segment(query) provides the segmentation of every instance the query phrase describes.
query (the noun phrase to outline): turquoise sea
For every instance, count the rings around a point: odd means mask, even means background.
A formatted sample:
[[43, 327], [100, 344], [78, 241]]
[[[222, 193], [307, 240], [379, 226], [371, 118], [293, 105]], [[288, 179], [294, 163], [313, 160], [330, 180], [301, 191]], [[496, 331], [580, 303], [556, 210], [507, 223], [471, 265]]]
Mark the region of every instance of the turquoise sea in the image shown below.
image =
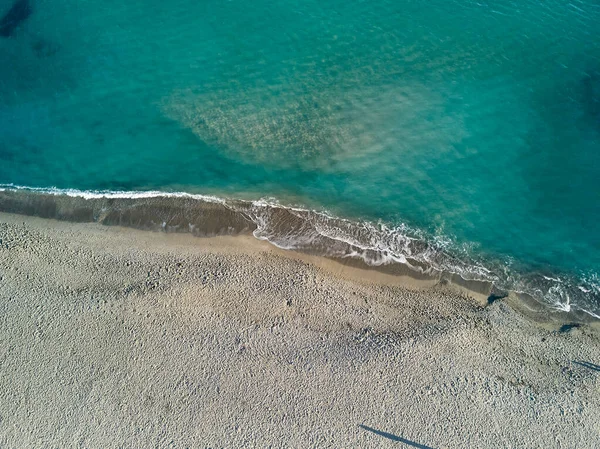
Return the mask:
[[[350, 244], [348, 255], [379, 264], [411, 258], [473, 278], [491, 278], [501, 287], [527, 292], [554, 307], [600, 315], [600, 5], [597, 0], [367, 0], [208, 1], [20, 0], [10, 16], [15, 0], [0, 0], [0, 109], [0, 183], [6, 188], [21, 186], [90, 195], [89, 191], [182, 192], [253, 201], [262, 228], [258, 236], [288, 248], [311, 244], [321, 234]], [[272, 227], [268, 210], [273, 204], [296, 207], [306, 225]]]

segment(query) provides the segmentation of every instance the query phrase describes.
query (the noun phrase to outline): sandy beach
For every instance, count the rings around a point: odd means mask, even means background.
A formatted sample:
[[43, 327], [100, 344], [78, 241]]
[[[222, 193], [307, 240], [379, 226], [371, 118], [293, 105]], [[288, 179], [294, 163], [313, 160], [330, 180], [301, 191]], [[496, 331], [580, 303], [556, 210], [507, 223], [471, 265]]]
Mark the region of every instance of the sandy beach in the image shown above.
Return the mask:
[[275, 447], [558, 448], [600, 448], [600, 343], [597, 323], [571, 328], [560, 322], [524, 315], [513, 297], [487, 304], [485, 295], [476, 295], [447, 283], [415, 279], [352, 267], [331, 260], [279, 250], [250, 236], [197, 237], [92, 224], [80, 224], [0, 213], [0, 448], [163, 448]]

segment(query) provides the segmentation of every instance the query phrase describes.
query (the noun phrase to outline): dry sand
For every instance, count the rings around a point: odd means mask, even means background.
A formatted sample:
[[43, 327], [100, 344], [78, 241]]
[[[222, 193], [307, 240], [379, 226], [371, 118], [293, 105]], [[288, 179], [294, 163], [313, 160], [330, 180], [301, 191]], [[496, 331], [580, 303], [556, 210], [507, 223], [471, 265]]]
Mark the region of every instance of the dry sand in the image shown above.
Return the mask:
[[454, 287], [378, 274], [320, 259], [284, 252], [249, 237], [198, 238], [89, 224], [76, 224], [0, 213], [0, 448], [300, 447], [535, 448], [599, 448], [600, 444], [600, 347], [597, 328], [592, 324], [558, 333], [559, 323], [542, 323], [528, 318], [502, 300], [487, 306]]

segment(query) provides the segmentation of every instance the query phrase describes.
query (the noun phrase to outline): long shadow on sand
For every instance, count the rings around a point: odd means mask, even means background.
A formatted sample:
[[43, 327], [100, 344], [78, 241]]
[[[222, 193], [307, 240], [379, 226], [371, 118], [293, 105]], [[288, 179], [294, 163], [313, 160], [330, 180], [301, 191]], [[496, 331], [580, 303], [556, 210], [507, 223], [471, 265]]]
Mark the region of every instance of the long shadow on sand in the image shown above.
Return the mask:
[[600, 371], [600, 365], [597, 365], [589, 362], [581, 361], [573, 361], [573, 363], [577, 364], [586, 368], [596, 371]]
[[394, 441], [401, 442], [407, 445], [420, 449], [434, 449], [429, 446], [423, 445], [398, 436], [369, 427], [361, 424], [359, 427], [375, 434]]

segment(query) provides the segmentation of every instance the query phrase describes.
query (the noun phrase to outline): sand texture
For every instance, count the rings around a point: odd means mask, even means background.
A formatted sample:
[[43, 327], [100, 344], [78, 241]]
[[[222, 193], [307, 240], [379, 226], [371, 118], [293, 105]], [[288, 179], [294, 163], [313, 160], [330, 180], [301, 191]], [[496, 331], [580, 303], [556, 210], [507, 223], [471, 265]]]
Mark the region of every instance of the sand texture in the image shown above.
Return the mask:
[[501, 300], [487, 306], [450, 285], [416, 284], [400, 277], [389, 282], [370, 276], [367, 271], [287, 253], [247, 236], [203, 238], [86, 224], [78, 224], [0, 213], [0, 448], [162, 448], [279, 447], [556, 448], [600, 448], [600, 343], [594, 323], [559, 333], [559, 324], [534, 322]]

